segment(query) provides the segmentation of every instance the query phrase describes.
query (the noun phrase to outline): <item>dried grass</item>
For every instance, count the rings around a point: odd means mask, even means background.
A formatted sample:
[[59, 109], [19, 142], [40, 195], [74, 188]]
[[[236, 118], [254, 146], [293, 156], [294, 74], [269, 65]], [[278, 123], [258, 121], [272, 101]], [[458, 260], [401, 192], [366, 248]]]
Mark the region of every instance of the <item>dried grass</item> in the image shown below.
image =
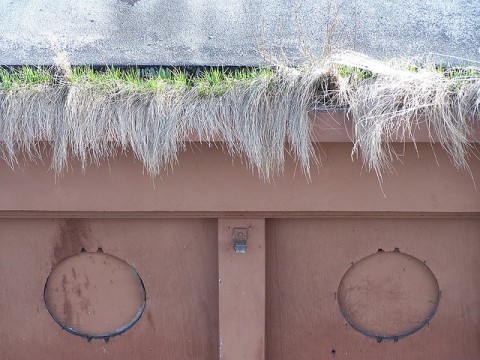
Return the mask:
[[361, 155], [366, 167], [375, 171], [381, 181], [384, 172], [394, 171], [393, 162], [403, 155], [396, 152], [392, 144], [396, 142], [403, 142], [410, 137], [415, 145], [415, 132], [420, 126], [428, 128], [432, 144], [438, 141], [451, 157], [453, 163], [457, 168], [469, 171], [468, 161], [475, 148], [471, 141], [473, 121], [480, 116], [480, 70], [474, 67], [445, 71], [437, 68], [431, 63], [418, 65], [418, 59], [396, 60], [389, 63], [376, 61], [356, 54], [344, 54], [339, 62], [347, 66], [374, 73], [373, 77], [360, 82], [342, 92], [349, 106], [354, 128], [354, 145], [352, 155]]
[[66, 170], [70, 158], [78, 158], [85, 167], [130, 150], [144, 165], [148, 173], [154, 176], [176, 164], [178, 153], [186, 148], [186, 139], [192, 136], [209, 143], [221, 138], [229, 154], [242, 157], [265, 180], [283, 171], [286, 151], [298, 162], [307, 177], [318, 160], [315, 154], [308, 112], [319, 103], [329, 106], [349, 106], [354, 128], [353, 155], [360, 155], [368, 169], [375, 171], [380, 179], [385, 171], [392, 171], [394, 162], [402, 154], [397, 154], [391, 144], [415, 136], [415, 131], [422, 121], [450, 155], [456, 167], [469, 170], [468, 159], [472, 152], [471, 136], [473, 119], [480, 116], [480, 77], [477, 69], [469, 69], [450, 75], [431, 66], [419, 67], [417, 63], [388, 63], [376, 61], [356, 54], [343, 54], [330, 60], [295, 68], [279, 66], [271, 70], [255, 70], [241, 74], [225, 75], [213, 69], [194, 81], [181, 75], [142, 79], [134, 74], [111, 69], [104, 74], [96, 74], [90, 69], [61, 70], [60, 77], [38, 76], [33, 73], [0, 75], [0, 150], [2, 158], [13, 168], [19, 166], [19, 158], [42, 159], [44, 142], [53, 148], [51, 168], [58, 174]]
[[133, 151], [134, 155], [142, 161], [149, 174], [155, 175], [177, 163], [177, 153], [185, 147], [185, 142], [191, 135], [206, 143], [221, 138], [232, 155], [245, 157], [251, 167], [256, 169], [261, 177], [266, 179], [283, 170], [285, 143], [308, 177], [311, 161], [315, 159], [308, 117], [308, 111], [319, 95], [319, 88], [328, 83], [330, 76], [325, 72], [283, 68], [276, 71], [260, 71], [250, 78], [250, 74], [240, 79], [222, 79], [206, 87], [205, 81], [197, 81], [189, 86], [160, 78], [146, 86], [144, 82], [129, 81], [124, 74], [108, 73], [97, 78], [87, 69], [73, 80], [64, 79], [58, 83], [52, 82], [28, 83], [16, 81], [0, 91], [0, 146], [2, 158], [13, 168], [19, 164], [19, 154], [36, 160], [42, 157], [41, 142], [50, 143], [53, 149], [52, 167], [58, 174], [65, 170], [71, 157], [79, 159], [84, 167], [92, 163], [96, 164], [121, 152]]

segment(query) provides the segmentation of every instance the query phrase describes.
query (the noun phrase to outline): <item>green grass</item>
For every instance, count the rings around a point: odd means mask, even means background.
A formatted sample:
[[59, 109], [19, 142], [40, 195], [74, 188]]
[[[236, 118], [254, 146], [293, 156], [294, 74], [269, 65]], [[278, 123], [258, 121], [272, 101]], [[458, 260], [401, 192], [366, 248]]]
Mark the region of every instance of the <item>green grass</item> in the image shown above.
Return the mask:
[[[476, 78], [480, 76], [480, 69], [473, 67], [457, 67], [449, 65], [442, 64], [438, 64], [435, 69], [438, 73], [444, 75], [448, 79], [457, 79], [461, 80], [471, 78]], [[377, 75], [374, 72], [363, 69], [356, 67], [342, 65], [338, 65], [337, 70], [340, 77], [347, 78], [351, 78], [356, 81], [361, 81], [373, 78]], [[404, 69], [413, 73], [417, 73], [424, 68], [413, 65], [407, 65]]]
[[353, 80], [357, 81], [361, 81], [369, 79], [375, 76], [374, 75], [371, 71], [370, 71], [355, 67], [347, 66], [343, 65], [339, 65], [337, 68], [338, 73], [340, 77], [347, 78], [353, 78]]
[[49, 84], [53, 83], [53, 79], [52, 74], [48, 68], [34, 67], [24, 66], [22, 67], [8, 70], [0, 67], [0, 90], [8, 90], [16, 86], [30, 86], [42, 84]]
[[[161, 68], [157, 69], [153, 75], [142, 76], [140, 70], [135, 68], [125, 69], [109, 67], [105, 70], [99, 71], [87, 66], [72, 66], [70, 75], [63, 80], [73, 85], [88, 85], [94, 87], [98, 90], [108, 92], [114, 92], [119, 90], [136, 92], [151, 91], [163, 91], [167, 88], [183, 91], [195, 88], [199, 96], [220, 96], [236, 85], [242, 83], [248, 83], [260, 77], [273, 77], [276, 70], [272, 68], [253, 68], [225, 69], [221, 67], [207, 68], [198, 75], [189, 75], [185, 70]], [[0, 90], [7, 90], [17, 87], [39, 85], [52, 85], [55, 81], [52, 68], [24, 66], [10, 69], [0, 68]], [[452, 67], [440, 63], [435, 70], [449, 79], [465, 79], [480, 76], [480, 70], [476, 68], [467, 68]], [[356, 82], [359, 82], [373, 78], [377, 75], [371, 71], [356, 67], [341, 65], [336, 65], [339, 77], [349, 78]], [[407, 70], [416, 73], [421, 69], [416, 66], [409, 66]]]
[[200, 76], [191, 78], [191, 86], [197, 89], [198, 96], [221, 96], [234, 86], [241, 83], [247, 83], [261, 77], [272, 77], [274, 74], [274, 70], [269, 68], [253, 69], [238, 69], [227, 71], [221, 68], [210, 68], [200, 74]]
[[[99, 71], [87, 66], [73, 66], [66, 81], [73, 85], [86, 85], [94, 87], [98, 90], [108, 92], [115, 92], [119, 90], [135, 92], [154, 91], [163, 91], [168, 88], [183, 91], [195, 88], [199, 96], [220, 96], [236, 85], [242, 83], [248, 83], [260, 77], [273, 77], [276, 70], [272, 68], [254, 68], [224, 69], [220, 67], [207, 68], [198, 75], [188, 75], [185, 70], [160, 68], [152, 75], [142, 76], [140, 71], [136, 68], [124, 69], [109, 67], [105, 70]], [[0, 90], [8, 90], [15, 87], [38, 85], [53, 85], [55, 80], [52, 69], [47, 67], [35, 67], [25, 66], [20, 68], [8, 69], [0, 68]], [[449, 79], [463, 79], [480, 76], [480, 70], [476, 68], [466, 68], [450, 67], [439, 64], [435, 70]], [[373, 72], [356, 67], [337, 65], [337, 70], [340, 77], [349, 78], [356, 82], [360, 82], [377, 76]], [[419, 67], [411, 66], [406, 69], [413, 72], [419, 72]]]
[[241, 69], [229, 71], [225, 71], [221, 68], [209, 68], [200, 73], [198, 76], [188, 75], [185, 70], [177, 69], [169, 69], [161, 68], [157, 69], [154, 75], [142, 76], [139, 70], [134, 68], [128, 69], [108, 68], [104, 71], [96, 71], [90, 67], [73, 67], [69, 81], [73, 84], [85, 84], [94, 86], [105, 91], [113, 91], [120, 89], [133, 92], [152, 91], [163, 91], [167, 88], [174, 89], [180, 91], [185, 91], [195, 88], [199, 96], [221, 96], [233, 86], [238, 83], [250, 81], [261, 76], [271, 76], [274, 72], [269, 69]]
[[[274, 76], [274, 70], [269, 68], [248, 68], [230, 70], [219, 67], [207, 68], [198, 75], [189, 75], [185, 70], [160, 68], [155, 71], [154, 75], [142, 76], [140, 70], [135, 68], [124, 69], [109, 67], [102, 71], [86, 66], [73, 66], [69, 75], [63, 81], [72, 85], [80, 85], [91, 86], [97, 90], [105, 92], [128, 91], [134, 92], [155, 91], [163, 91], [168, 88], [180, 91], [185, 91], [195, 88], [199, 96], [220, 96], [237, 84], [249, 82], [260, 77]], [[29, 86], [39, 84], [52, 85], [56, 82], [51, 68], [25, 67], [10, 69], [0, 69], [0, 90], [8, 90], [16, 86]]]
[[480, 77], [480, 69], [471, 67], [462, 68], [456, 67], [449, 67], [451, 68], [441, 69], [437, 70], [442, 73], [446, 78], [453, 79], [465, 79], [477, 77]]

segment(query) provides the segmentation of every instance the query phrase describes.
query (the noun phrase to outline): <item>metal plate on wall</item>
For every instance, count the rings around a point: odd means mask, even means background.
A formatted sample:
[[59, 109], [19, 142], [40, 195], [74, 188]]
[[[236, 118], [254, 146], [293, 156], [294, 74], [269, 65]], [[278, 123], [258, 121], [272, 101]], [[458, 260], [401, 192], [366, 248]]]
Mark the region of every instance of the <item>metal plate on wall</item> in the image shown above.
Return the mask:
[[396, 339], [414, 333], [425, 325], [433, 316], [438, 306], [440, 295], [438, 283], [435, 276], [425, 263], [414, 257], [403, 253], [396, 249], [392, 252], [386, 252], [382, 250], [361, 260], [350, 267], [341, 280], [338, 291], [338, 302], [343, 316], [351, 326], [365, 335], [375, 337], [379, 340], [384, 339]]
[[112, 336], [118, 335], [132, 327], [141, 316], [146, 304], [145, 290], [142, 281], [134, 268], [120, 259], [102, 252], [91, 253], [81, 252], [62, 261], [55, 267], [47, 280], [45, 287], [45, 303], [48, 310], [57, 323], [70, 332], [90, 339], [95, 338], [107, 339]]

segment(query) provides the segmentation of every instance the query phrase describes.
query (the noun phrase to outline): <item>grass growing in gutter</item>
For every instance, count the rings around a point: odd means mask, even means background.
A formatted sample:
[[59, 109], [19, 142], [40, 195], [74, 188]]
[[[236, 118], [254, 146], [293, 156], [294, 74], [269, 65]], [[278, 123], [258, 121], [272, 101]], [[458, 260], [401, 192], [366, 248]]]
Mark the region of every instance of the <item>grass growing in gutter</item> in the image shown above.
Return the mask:
[[[163, 91], [168, 88], [183, 91], [195, 89], [200, 96], [219, 96], [223, 95], [234, 86], [247, 83], [259, 78], [270, 78], [274, 76], [276, 70], [269, 68], [254, 68], [224, 69], [216, 67], [206, 68], [197, 75], [189, 75], [185, 70], [177, 69], [158, 68], [153, 75], [142, 75], [138, 68], [121, 68], [109, 67], [104, 70], [97, 70], [92, 67], [84, 66], [74, 66], [67, 77], [60, 80], [65, 84], [76, 86], [88, 86], [104, 92], [111, 92], [122, 90], [134, 92]], [[25, 87], [37, 85], [52, 85], [58, 83], [52, 68], [32, 67], [25, 66], [18, 68], [0, 68], [0, 90], [9, 90], [13, 87]]]
[[157, 69], [153, 75], [142, 76], [138, 69], [127, 69], [109, 68], [105, 71], [99, 72], [87, 67], [75, 67], [69, 80], [74, 84], [94, 84], [102, 88], [109, 89], [116, 88], [129, 89], [133, 91], [163, 91], [169, 88], [181, 91], [187, 91], [195, 88], [199, 96], [219, 96], [223, 95], [234, 86], [242, 83], [246, 83], [256, 78], [272, 76], [274, 71], [268, 68], [262, 69], [257, 69], [253, 68], [245, 69], [224, 70], [221, 68], [206, 68], [197, 75], [189, 75], [185, 70], [179, 69], [169, 69], [161, 68]]
[[[312, 144], [308, 144], [308, 108], [314, 101], [316, 80], [322, 82], [328, 80], [324, 73], [300, 79], [297, 72], [289, 71], [281, 74], [269, 68], [228, 69], [210, 68], [193, 75], [182, 69], [160, 69], [145, 76], [137, 69], [107, 68], [101, 71], [86, 67], [73, 67], [59, 76], [54, 69], [32, 68], [17, 68], [2, 71], [0, 81], [0, 115], [3, 125], [0, 129], [0, 150], [4, 159], [13, 167], [18, 164], [17, 155], [20, 152], [34, 158], [40, 156], [37, 146], [39, 139], [53, 144], [54, 151], [52, 168], [61, 173], [67, 166], [70, 155], [78, 158], [84, 166], [92, 162], [97, 164], [103, 159], [112, 156], [118, 151], [132, 151], [144, 164], [150, 174], [155, 175], [176, 163], [178, 151], [184, 147], [184, 140], [193, 134], [202, 141], [220, 137], [225, 139], [229, 153], [246, 157], [250, 165], [257, 170], [262, 178], [268, 179], [274, 174], [283, 170], [285, 137], [292, 140], [291, 153], [297, 155], [303, 169], [307, 175], [314, 152]], [[287, 98], [293, 94], [281, 90], [297, 84], [296, 97]], [[37, 84], [41, 84], [40, 93]]]
[[39, 85], [51, 85], [53, 81], [52, 73], [51, 73], [50, 69], [37, 67], [24, 66], [19, 68], [13, 69], [8, 69], [0, 68], [0, 90], [8, 90], [14, 87], [25, 87]]
[[65, 81], [70, 84], [75, 85], [81, 85], [92, 86], [105, 91], [114, 91], [119, 89], [128, 90], [133, 92], [140, 91], [157, 91], [163, 89], [167, 86], [173, 87], [183, 91], [188, 88], [188, 84], [187, 77], [184, 71], [179, 70], [171, 71], [160, 68], [154, 76], [142, 76], [138, 69], [133, 68], [127, 69], [122, 69], [110, 67], [102, 71], [98, 71], [90, 67], [73, 67], [71, 74]]
[[[72, 66], [70, 75], [62, 80], [72, 85], [87, 85], [96, 86], [100, 89], [107, 90], [113, 90], [117, 88], [129, 88], [133, 91], [155, 91], [170, 87], [182, 90], [198, 89], [200, 95], [221, 95], [236, 85], [254, 80], [261, 77], [267, 78], [276, 75], [276, 68], [251, 68], [225, 69], [218, 67], [206, 68], [197, 75], [189, 75], [186, 71], [181, 69], [158, 68], [153, 75], [142, 75], [138, 68], [122, 68], [108, 67], [104, 70], [97, 70], [92, 67], [84, 66]], [[0, 68], [0, 90], [8, 90], [14, 87], [25, 87], [37, 85], [51, 85], [55, 83], [54, 69], [47, 67], [22, 66], [18, 68]], [[334, 67], [337, 75], [341, 78], [354, 79], [356, 83], [374, 78], [377, 74], [370, 70], [355, 66], [338, 65]], [[454, 79], [461, 80], [480, 77], [480, 69], [473, 67], [459, 68], [440, 65], [435, 70], [447, 79]], [[415, 74], [421, 71], [419, 67], [409, 66], [405, 70]]]
[[415, 133], [418, 126], [427, 127], [432, 142], [438, 142], [450, 156], [453, 163], [458, 169], [470, 171], [468, 160], [473, 156], [478, 156], [474, 145], [471, 141], [474, 122], [480, 118], [480, 68], [472, 66], [464, 67], [435, 66], [431, 63], [419, 63], [418, 59], [395, 60], [384, 62], [367, 58], [363, 55], [353, 54], [342, 59], [341, 65], [349, 67], [357, 67], [366, 71], [372, 72], [373, 76], [362, 81], [345, 92], [346, 101], [349, 105], [354, 128], [354, 140], [353, 155], [360, 155], [367, 169], [375, 171], [380, 181], [385, 172], [394, 172], [394, 161], [402, 157], [403, 153], [397, 153], [392, 144], [410, 138], [415, 142]]
[[413, 62], [397, 63], [376, 61], [357, 54], [348, 55], [294, 68], [280, 66], [268, 68], [213, 68], [190, 70], [186, 69], [158, 68], [147, 73], [135, 68], [125, 69], [108, 67], [100, 71], [91, 67], [75, 66], [62, 71], [54, 68], [24, 67], [0, 70], [0, 155], [13, 167], [17, 166], [19, 154], [40, 158], [39, 139], [53, 145], [53, 170], [60, 172], [67, 168], [69, 157], [77, 157], [84, 166], [130, 150], [143, 162], [149, 174], [156, 175], [175, 164], [178, 152], [185, 148], [184, 140], [193, 135], [202, 141], [218, 138], [224, 139], [225, 148], [233, 155], [240, 156], [266, 180], [283, 171], [285, 150], [297, 161], [308, 178], [311, 165], [317, 164], [308, 112], [319, 104], [329, 107], [348, 107], [353, 124], [354, 138], [353, 155], [360, 154], [367, 168], [376, 172], [380, 180], [384, 171], [393, 171], [393, 162], [403, 154], [396, 154], [390, 143], [414, 136], [415, 130], [423, 121], [450, 155], [456, 167], [468, 170], [468, 160], [473, 150], [469, 138], [472, 132], [472, 119], [480, 115], [480, 70], [475, 67], [456, 68]]

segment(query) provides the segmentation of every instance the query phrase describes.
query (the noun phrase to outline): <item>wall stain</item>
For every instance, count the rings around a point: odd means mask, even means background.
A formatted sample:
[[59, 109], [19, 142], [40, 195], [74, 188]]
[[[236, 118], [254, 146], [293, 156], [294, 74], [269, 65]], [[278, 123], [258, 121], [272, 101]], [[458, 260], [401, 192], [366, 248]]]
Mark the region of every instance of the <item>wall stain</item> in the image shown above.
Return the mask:
[[92, 232], [87, 222], [81, 219], [65, 219], [60, 221], [58, 234], [56, 235], [55, 244], [51, 256], [51, 264], [53, 268], [58, 263], [68, 257], [81, 252], [81, 248], [88, 248], [92, 241]]
[[65, 300], [63, 306], [63, 312], [65, 316], [65, 322], [64, 324], [68, 326], [71, 325], [73, 316], [72, 307], [71, 303], [67, 297], [65, 297]]
[[64, 295], [63, 312], [65, 316], [65, 324], [71, 324], [71, 323], [73, 316], [72, 305], [70, 300], [68, 296], [68, 292], [66, 287], [68, 283], [67, 280], [65, 273], [62, 278], [62, 286]]
[[[60, 262], [66, 258], [76, 254], [79, 254], [82, 248], [89, 248], [92, 244], [92, 232], [87, 221], [80, 219], [64, 219], [59, 221], [58, 231], [54, 240], [54, 246], [50, 258], [52, 269]], [[74, 281], [73, 287], [69, 287], [69, 282], [65, 273], [62, 278], [63, 302], [63, 312], [64, 318], [62, 322], [68, 326], [72, 324], [74, 317], [78, 317], [78, 313], [73, 308], [71, 296], [81, 298], [81, 310], [88, 312], [90, 305], [90, 301], [82, 296], [82, 291], [80, 283], [75, 285], [77, 278], [77, 271], [72, 266], [71, 271], [71, 280]], [[87, 289], [90, 284], [86, 276], [84, 284]]]
[[146, 310], [146, 318], [149, 325], [152, 329], [155, 329], [155, 324], [151, 313], [149, 309], [147, 312]]
[[[91, 307], [91, 303], [89, 298], [85, 297], [81, 297], [80, 303], [80, 307], [81, 311], [82, 311], [88, 314], [89, 312], [89, 308]], [[95, 313], [95, 312], [92, 308], [92, 312]]]

